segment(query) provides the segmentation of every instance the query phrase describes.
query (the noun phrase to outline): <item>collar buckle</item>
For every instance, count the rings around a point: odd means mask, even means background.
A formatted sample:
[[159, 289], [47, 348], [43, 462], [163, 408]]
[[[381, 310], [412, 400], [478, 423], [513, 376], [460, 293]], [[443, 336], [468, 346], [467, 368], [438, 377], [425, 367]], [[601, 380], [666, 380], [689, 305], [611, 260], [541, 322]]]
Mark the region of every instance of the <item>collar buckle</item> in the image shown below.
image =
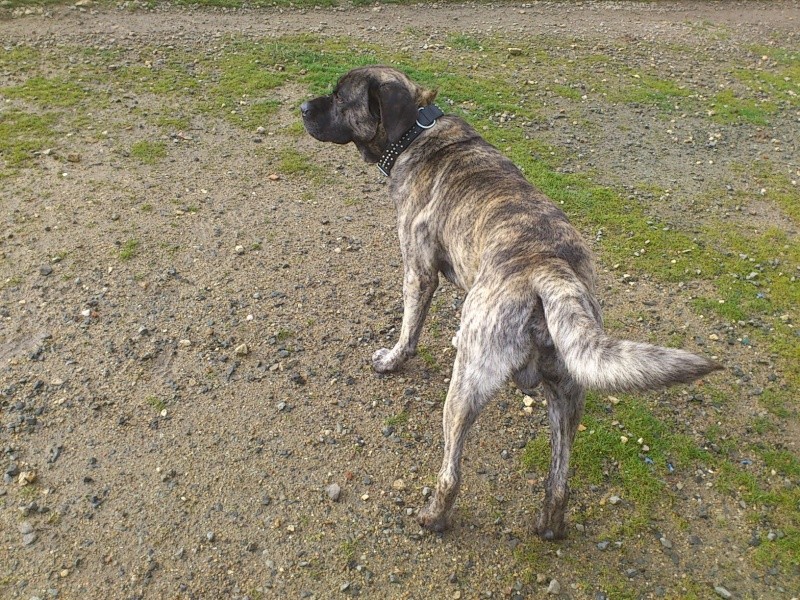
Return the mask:
[[427, 105], [429, 106], [418, 108], [418, 117], [415, 124], [424, 129], [431, 129], [436, 123], [438, 116], [441, 116], [441, 111], [434, 105]]

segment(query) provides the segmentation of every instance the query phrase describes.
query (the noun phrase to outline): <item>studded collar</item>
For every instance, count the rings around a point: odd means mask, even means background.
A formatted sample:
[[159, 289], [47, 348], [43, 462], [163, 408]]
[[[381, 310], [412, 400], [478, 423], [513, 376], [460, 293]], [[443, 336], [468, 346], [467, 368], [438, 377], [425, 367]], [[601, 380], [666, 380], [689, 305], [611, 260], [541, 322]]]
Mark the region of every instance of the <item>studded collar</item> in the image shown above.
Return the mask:
[[431, 128], [435, 125], [438, 118], [445, 115], [438, 106], [432, 104], [427, 106], [419, 108], [418, 117], [415, 125], [408, 130], [398, 141], [388, 147], [384, 152], [377, 164], [378, 168], [382, 174], [388, 177], [397, 159], [420, 134], [427, 129]]

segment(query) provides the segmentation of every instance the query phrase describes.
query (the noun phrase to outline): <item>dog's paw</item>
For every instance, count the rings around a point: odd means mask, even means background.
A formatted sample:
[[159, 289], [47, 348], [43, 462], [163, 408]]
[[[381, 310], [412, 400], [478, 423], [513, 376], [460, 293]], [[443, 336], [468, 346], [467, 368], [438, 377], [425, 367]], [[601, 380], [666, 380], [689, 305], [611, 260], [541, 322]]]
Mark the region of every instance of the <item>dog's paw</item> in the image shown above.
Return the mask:
[[435, 512], [432, 508], [434, 503], [432, 502], [424, 508], [420, 510], [417, 516], [417, 522], [424, 528], [434, 532], [440, 533], [448, 529], [450, 525], [449, 519], [447, 514], [439, 513]]
[[546, 541], [552, 541], [565, 539], [567, 537], [566, 524], [563, 522], [559, 524], [544, 523], [540, 520], [536, 528], [536, 534], [542, 539]]
[[397, 360], [395, 353], [391, 350], [383, 348], [374, 352], [372, 356], [372, 362], [374, 370], [378, 373], [386, 373], [396, 370], [400, 365], [401, 361]]

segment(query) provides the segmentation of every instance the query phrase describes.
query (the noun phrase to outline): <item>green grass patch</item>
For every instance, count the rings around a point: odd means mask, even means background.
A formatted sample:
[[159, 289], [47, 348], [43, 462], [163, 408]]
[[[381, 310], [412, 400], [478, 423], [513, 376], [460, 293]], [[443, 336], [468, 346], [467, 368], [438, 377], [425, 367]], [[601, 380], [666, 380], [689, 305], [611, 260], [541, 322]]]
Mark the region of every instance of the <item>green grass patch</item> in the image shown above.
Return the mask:
[[438, 372], [441, 369], [434, 355], [430, 348], [424, 345], [420, 345], [417, 349], [417, 354], [423, 361], [430, 370]]
[[127, 261], [132, 259], [137, 253], [139, 246], [139, 241], [135, 239], [130, 239], [123, 243], [119, 251], [118, 255], [120, 260]]
[[13, 168], [27, 166], [34, 157], [34, 152], [44, 150], [52, 143], [54, 136], [53, 127], [57, 117], [52, 113], [34, 114], [16, 110], [0, 111], [0, 157], [5, 164], [5, 168]]
[[0, 88], [0, 94], [12, 99], [19, 99], [29, 102], [46, 109], [59, 108], [68, 108], [73, 107], [85, 101], [89, 96], [89, 92], [74, 82], [58, 78], [47, 78], [39, 76], [33, 76], [21, 85]]
[[665, 112], [670, 112], [676, 110], [676, 104], [690, 96], [691, 92], [686, 86], [682, 86], [672, 80], [663, 79], [650, 75], [631, 75], [625, 82], [622, 88], [617, 92], [611, 94], [611, 99], [614, 101], [654, 106]]
[[162, 411], [166, 408], [166, 404], [164, 400], [157, 397], [158, 396], [148, 396], [146, 399], [147, 404], [151, 406], [155, 411], [160, 413]]
[[795, 108], [800, 107], [800, 55], [797, 51], [784, 48], [768, 46], [753, 46], [749, 49], [759, 58], [766, 57], [770, 64], [744, 69], [736, 69], [733, 73], [736, 79], [751, 88], [755, 94], [766, 95], [771, 101], [781, 103], [789, 107]]
[[453, 48], [461, 50], [465, 50], [478, 52], [483, 50], [483, 45], [482, 41], [475, 37], [464, 33], [450, 33], [446, 39], [446, 43]]
[[154, 120], [154, 124], [165, 130], [172, 131], [184, 131], [188, 130], [191, 124], [191, 119], [187, 116], [177, 116], [170, 114], [158, 115]]
[[384, 421], [384, 425], [388, 427], [395, 427], [406, 424], [408, 422], [409, 416], [405, 411], [396, 414], [388, 417]]
[[714, 96], [710, 109], [710, 115], [714, 121], [726, 124], [745, 122], [756, 125], [765, 125], [769, 123], [769, 118], [777, 111], [774, 104], [766, 101], [760, 102], [752, 99], [739, 97], [729, 90], [724, 90]]
[[289, 175], [312, 175], [320, 172], [321, 168], [316, 164], [306, 155], [292, 148], [286, 148], [280, 151], [280, 157], [279, 168], [282, 173]]
[[166, 157], [167, 151], [165, 143], [160, 141], [155, 142], [146, 140], [141, 140], [133, 144], [129, 152], [129, 156], [146, 165], [152, 165], [157, 163], [161, 160]]

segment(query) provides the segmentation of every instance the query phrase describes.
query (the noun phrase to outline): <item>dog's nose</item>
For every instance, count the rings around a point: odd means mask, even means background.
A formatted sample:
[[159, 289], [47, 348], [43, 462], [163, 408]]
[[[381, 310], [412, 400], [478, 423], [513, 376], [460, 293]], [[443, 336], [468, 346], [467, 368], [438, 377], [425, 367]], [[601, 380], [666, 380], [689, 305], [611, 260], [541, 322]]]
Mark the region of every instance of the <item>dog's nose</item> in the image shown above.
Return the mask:
[[301, 115], [306, 116], [310, 110], [311, 107], [309, 102], [303, 102], [300, 107]]

